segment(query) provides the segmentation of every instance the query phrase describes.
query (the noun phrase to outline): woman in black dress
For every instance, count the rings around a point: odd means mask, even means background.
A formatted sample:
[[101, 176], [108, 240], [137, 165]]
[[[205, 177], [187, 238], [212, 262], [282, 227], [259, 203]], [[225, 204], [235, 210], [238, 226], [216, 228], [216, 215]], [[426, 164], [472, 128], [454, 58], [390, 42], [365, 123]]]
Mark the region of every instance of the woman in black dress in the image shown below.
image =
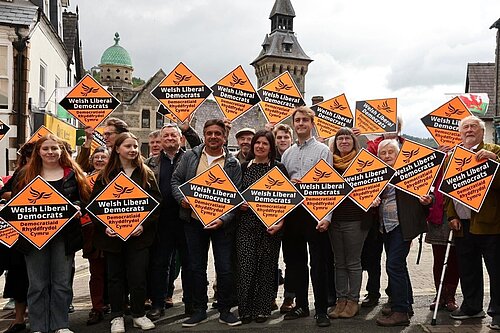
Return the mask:
[[[241, 219], [236, 235], [237, 256], [239, 265], [238, 284], [238, 294], [239, 314], [243, 324], [248, 324], [254, 319], [259, 323], [265, 322], [270, 315], [273, 301], [275, 297], [275, 287], [273, 283], [278, 260], [281, 241], [283, 221], [267, 228], [245, 203], [241, 208], [242, 212]], [[247, 161], [242, 164], [242, 186], [245, 190], [270, 170], [276, 166], [288, 177], [288, 173], [283, 165], [275, 159], [276, 155], [275, 141], [272, 132], [261, 130], [256, 133], [251, 142], [251, 148]]]

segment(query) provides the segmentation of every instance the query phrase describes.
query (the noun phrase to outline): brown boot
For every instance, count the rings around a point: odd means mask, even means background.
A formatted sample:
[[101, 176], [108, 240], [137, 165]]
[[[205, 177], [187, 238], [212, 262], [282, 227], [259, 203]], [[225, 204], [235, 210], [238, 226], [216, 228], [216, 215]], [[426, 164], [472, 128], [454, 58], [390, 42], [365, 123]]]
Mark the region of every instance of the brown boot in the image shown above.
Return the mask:
[[357, 301], [349, 300], [348, 300], [346, 305], [343, 311], [339, 314], [339, 318], [351, 318], [358, 314], [359, 310], [359, 305]]
[[377, 325], [382, 326], [388, 327], [397, 326], [405, 326], [409, 325], [410, 321], [409, 320], [408, 313], [402, 312], [393, 312], [390, 314], [392, 315], [379, 317], [376, 321]]
[[328, 317], [334, 319], [340, 318], [339, 317], [340, 313], [344, 311], [344, 310], [347, 305], [347, 299], [339, 299], [338, 298], [337, 303], [334, 309], [328, 313]]

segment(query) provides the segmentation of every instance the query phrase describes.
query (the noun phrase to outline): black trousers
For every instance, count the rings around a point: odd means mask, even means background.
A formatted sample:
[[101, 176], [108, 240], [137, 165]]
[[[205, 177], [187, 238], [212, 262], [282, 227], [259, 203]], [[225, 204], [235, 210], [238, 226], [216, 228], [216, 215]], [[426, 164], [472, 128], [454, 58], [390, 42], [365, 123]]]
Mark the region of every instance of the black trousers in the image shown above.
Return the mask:
[[122, 252], [118, 253], [106, 252], [107, 263], [109, 300], [111, 305], [111, 318], [122, 316], [125, 304], [125, 299], [127, 284], [130, 295], [130, 307], [131, 313], [134, 318], [145, 316], [144, 304], [146, 297], [147, 273], [149, 261], [149, 249], [146, 248], [138, 250], [123, 246]]
[[462, 228], [464, 236], [455, 238], [455, 245], [458, 262], [461, 287], [464, 299], [460, 309], [467, 314], [471, 315], [479, 312], [483, 309], [484, 286], [482, 260], [483, 258], [490, 278], [490, 301], [488, 309], [488, 314], [493, 317], [500, 316], [500, 235], [478, 235], [470, 233], [470, 220], [462, 220]]
[[328, 303], [328, 281], [327, 266], [329, 253], [331, 250], [327, 232], [320, 233], [316, 229], [317, 223], [303, 207], [298, 207], [291, 213], [286, 218], [282, 243], [284, 255], [287, 259], [287, 269], [286, 278], [295, 292], [296, 296], [296, 305], [299, 307], [308, 308], [309, 269], [308, 264], [308, 246], [310, 259], [311, 275], [314, 297], [314, 304], [317, 314], [326, 314]]

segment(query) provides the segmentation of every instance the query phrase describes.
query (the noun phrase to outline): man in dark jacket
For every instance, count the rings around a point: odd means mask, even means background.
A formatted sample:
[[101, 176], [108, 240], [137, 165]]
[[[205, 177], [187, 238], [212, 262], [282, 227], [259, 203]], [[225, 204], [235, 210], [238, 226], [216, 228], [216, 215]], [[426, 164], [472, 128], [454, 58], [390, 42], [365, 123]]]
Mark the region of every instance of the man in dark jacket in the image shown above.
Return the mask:
[[[484, 285], [482, 263], [483, 258], [490, 278], [490, 302], [487, 313], [493, 318], [489, 326], [492, 330], [500, 330], [500, 267], [499, 263], [500, 253], [500, 210], [499, 206], [500, 196], [500, 176], [498, 171], [480, 209], [477, 213], [458, 202], [450, 199], [446, 199], [447, 214], [450, 228], [455, 230], [455, 242], [458, 261], [460, 281], [464, 300], [459, 309], [451, 313], [450, 317], [457, 320], [486, 317], [483, 308]], [[459, 127], [463, 147], [476, 152], [477, 161], [489, 159], [500, 162], [500, 146], [483, 142], [485, 125], [482, 120], [474, 116], [470, 116], [461, 120]]]
[[185, 304], [185, 312], [189, 315], [192, 311], [192, 290], [187, 260], [186, 245], [183, 224], [179, 219], [179, 206], [172, 194], [171, 180], [174, 171], [185, 151], [181, 147], [181, 136], [184, 135], [189, 143], [193, 147], [201, 143], [200, 138], [194, 130], [186, 124], [181, 124], [179, 128], [175, 123], [167, 123], [161, 130], [160, 134], [162, 147], [162, 151], [157, 155], [146, 160], [146, 164], [150, 167], [154, 174], [162, 194], [163, 202], [161, 206], [161, 210], [156, 240], [151, 252], [150, 263], [149, 289], [152, 307], [147, 316], [152, 320], [157, 320], [164, 314], [165, 300], [168, 291], [168, 287], [171, 275], [175, 275], [175, 271], [171, 271], [172, 263], [175, 259], [176, 248], [180, 253], [182, 272], [183, 301]]
[[193, 296], [194, 314], [183, 323], [183, 327], [193, 327], [207, 320], [207, 264], [209, 244], [212, 243], [213, 253], [215, 258], [218, 290], [218, 309], [220, 313], [219, 322], [232, 326], [241, 325], [241, 321], [230, 312], [233, 289], [233, 271], [231, 265], [234, 236], [232, 232], [233, 226], [234, 212], [227, 213], [205, 227], [197, 218], [179, 190], [179, 186], [216, 164], [222, 167], [237, 188], [241, 187], [241, 170], [238, 160], [231, 155], [224, 147], [226, 129], [223, 121], [218, 119], [207, 120], [204, 126], [203, 132], [205, 144], [200, 145], [185, 153], [174, 173], [172, 179], [172, 195], [181, 206], [179, 217], [184, 223], [185, 233], [188, 251], [190, 256], [189, 261], [190, 270], [193, 275]]

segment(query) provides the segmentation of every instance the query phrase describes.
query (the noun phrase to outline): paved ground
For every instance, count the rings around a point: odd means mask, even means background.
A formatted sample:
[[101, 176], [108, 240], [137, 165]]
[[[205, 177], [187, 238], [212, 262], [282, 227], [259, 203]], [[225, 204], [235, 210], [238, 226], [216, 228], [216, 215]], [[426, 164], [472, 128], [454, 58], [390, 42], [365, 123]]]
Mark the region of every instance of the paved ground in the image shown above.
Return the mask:
[[[454, 332], [491, 332], [486, 325], [490, 322], [490, 318], [462, 322], [449, 319], [447, 312], [438, 312], [438, 325], [431, 326], [432, 313], [427, 309], [434, 296], [434, 292], [432, 276], [432, 253], [430, 247], [425, 244], [420, 265], [415, 265], [417, 249], [416, 243], [411, 251], [409, 259], [410, 274], [414, 288], [415, 300], [414, 308], [415, 314], [411, 321], [411, 325], [405, 328], [381, 328], [376, 326], [375, 320], [379, 315], [381, 305], [373, 309], [368, 310], [362, 309], [359, 315], [353, 319], [343, 320], [334, 320], [330, 329], [339, 332]], [[264, 332], [310, 332], [318, 330], [312, 317], [291, 321], [283, 321], [279, 312], [275, 311], [269, 321], [263, 324], [254, 323], [236, 328], [231, 328], [218, 323], [218, 313], [214, 310], [209, 311], [209, 322], [190, 329], [181, 328], [181, 323], [186, 318], [183, 314], [184, 308], [181, 302], [181, 290], [177, 287], [174, 297], [175, 306], [167, 311], [165, 316], [156, 323], [158, 327], [152, 332], [170, 332], [181, 331], [208, 332], [236, 330], [240, 332], [253, 332], [257, 330]], [[76, 311], [70, 315], [71, 328], [76, 332], [91, 333], [109, 332], [109, 321], [106, 320], [97, 325], [89, 327], [85, 324], [91, 306], [88, 290], [88, 273], [87, 262], [77, 253], [77, 272], [75, 276], [74, 287], [75, 296], [74, 303]], [[0, 331], [5, 330], [8, 326], [11, 311], [0, 311]], [[132, 322], [130, 316], [126, 320], [126, 332], [139, 332], [139, 330], [132, 327]], [[213, 265], [210, 263], [209, 278], [213, 282]], [[387, 281], [384, 273], [382, 285], [384, 289]], [[485, 309], [487, 308], [488, 294], [488, 287], [485, 300]], [[3, 286], [3, 276], [0, 280], [0, 287]], [[0, 305], [0, 310], [6, 302], [5, 299]], [[282, 296], [282, 286], [278, 294]], [[460, 302], [461, 298], [459, 289], [458, 299]], [[283, 299], [279, 298], [279, 305]], [[486, 285], [490, 283], [486, 280]]]

